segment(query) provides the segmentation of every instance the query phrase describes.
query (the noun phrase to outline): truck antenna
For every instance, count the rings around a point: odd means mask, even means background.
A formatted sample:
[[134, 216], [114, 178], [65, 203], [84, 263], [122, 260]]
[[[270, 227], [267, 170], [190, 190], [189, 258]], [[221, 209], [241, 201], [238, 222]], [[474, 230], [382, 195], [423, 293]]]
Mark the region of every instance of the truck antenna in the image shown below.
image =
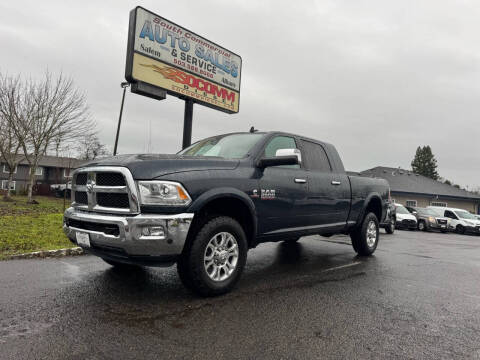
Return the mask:
[[258, 131], [258, 129], [255, 129], [254, 126], [251, 126], [250, 130], [249, 131], [250, 133], [254, 133]]

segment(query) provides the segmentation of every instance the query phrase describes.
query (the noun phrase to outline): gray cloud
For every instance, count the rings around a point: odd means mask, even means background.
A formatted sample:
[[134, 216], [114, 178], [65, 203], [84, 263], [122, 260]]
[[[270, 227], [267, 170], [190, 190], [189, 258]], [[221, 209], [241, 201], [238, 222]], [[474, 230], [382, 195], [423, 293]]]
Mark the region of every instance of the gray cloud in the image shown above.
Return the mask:
[[[378, 165], [409, 167], [417, 145], [430, 144], [438, 160], [440, 175], [464, 185], [477, 186], [479, 156], [477, 146], [480, 85], [480, 46], [478, 41], [480, 6], [474, 1], [343, 1], [261, 2], [205, 0], [201, 2], [145, 2], [141, 5], [210, 39], [241, 55], [243, 60], [240, 114], [230, 115], [195, 105], [193, 137], [197, 139], [219, 133], [246, 130], [252, 125], [263, 130], [285, 130], [335, 143], [348, 169], [361, 170]], [[123, 79], [129, 10], [136, 6], [136, 2], [111, 0], [102, 2], [32, 1], [16, 1], [0, 5], [0, 43], [2, 50], [1, 71], [37, 76], [47, 68], [71, 75], [79, 87], [85, 90], [93, 114], [99, 123], [101, 139], [112, 148], [121, 95], [119, 84]], [[154, 152], [174, 152], [180, 148], [183, 122], [183, 102], [173, 97], [160, 102], [127, 93], [119, 150], [123, 153], [145, 151], [150, 122], [152, 147]]]

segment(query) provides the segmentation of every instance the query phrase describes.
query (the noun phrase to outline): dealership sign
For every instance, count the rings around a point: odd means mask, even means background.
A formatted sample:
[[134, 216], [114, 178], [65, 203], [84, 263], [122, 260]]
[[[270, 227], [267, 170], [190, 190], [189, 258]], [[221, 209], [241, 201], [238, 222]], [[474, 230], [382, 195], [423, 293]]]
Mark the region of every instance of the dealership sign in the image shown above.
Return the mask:
[[127, 52], [126, 73], [126, 79], [130, 82], [140, 81], [166, 90], [169, 94], [184, 98], [191, 98], [198, 103], [231, 113], [238, 113], [239, 105], [241, 70], [241, 57], [222, 47], [141, 7], [137, 7], [130, 12], [129, 36]]

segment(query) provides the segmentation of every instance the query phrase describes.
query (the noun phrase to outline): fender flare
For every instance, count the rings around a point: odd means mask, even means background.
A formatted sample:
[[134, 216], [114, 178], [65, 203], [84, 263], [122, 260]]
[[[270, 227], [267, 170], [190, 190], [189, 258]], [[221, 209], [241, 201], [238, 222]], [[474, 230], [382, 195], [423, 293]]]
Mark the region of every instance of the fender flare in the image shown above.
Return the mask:
[[221, 187], [209, 190], [205, 192], [196, 199], [194, 201], [190, 206], [188, 210], [190, 212], [198, 212], [205, 206], [212, 201], [222, 198], [233, 198], [242, 201], [242, 203], [246, 205], [249, 211], [253, 226], [252, 243], [256, 237], [257, 231], [257, 219], [255, 206], [252, 200], [246, 193], [239, 190], [235, 188], [229, 187]]
[[368, 195], [364, 201], [362, 209], [358, 217], [357, 221], [357, 225], [361, 224], [361, 222], [365, 216], [366, 214], [366, 210], [369, 204], [373, 199], [377, 199], [380, 201], [381, 207], [381, 218], [377, 220], [381, 223], [383, 219], [384, 211], [384, 203], [383, 205], [382, 199], [379, 193], [375, 192], [373, 192]]

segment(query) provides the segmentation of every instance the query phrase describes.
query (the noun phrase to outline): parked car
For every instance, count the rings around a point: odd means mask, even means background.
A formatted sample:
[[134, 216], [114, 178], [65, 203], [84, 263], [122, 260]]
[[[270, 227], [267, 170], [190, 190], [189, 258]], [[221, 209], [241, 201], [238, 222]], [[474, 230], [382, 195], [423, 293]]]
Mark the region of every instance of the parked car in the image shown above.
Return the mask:
[[70, 198], [71, 194], [71, 185], [72, 185], [71, 181], [69, 181], [65, 184], [66, 183], [58, 184], [54, 184], [50, 185], [50, 189], [54, 192], [57, 197], [62, 197], [66, 196]]
[[418, 230], [423, 231], [439, 230], [444, 233], [448, 231], [448, 219], [435, 210], [430, 208], [412, 207], [405, 207], [416, 217]]
[[473, 215], [467, 211], [462, 209], [442, 207], [437, 207], [429, 206], [429, 208], [437, 209], [439, 211], [443, 212], [444, 216], [449, 219], [448, 225], [449, 229], [454, 231], [460, 234], [471, 233], [480, 234], [480, 221]]
[[389, 201], [387, 209], [387, 211], [384, 222], [381, 223], [379, 227], [384, 228], [387, 234], [393, 234], [395, 230], [396, 216], [396, 209], [395, 204]]
[[363, 256], [371, 255], [376, 249], [379, 238], [379, 225], [385, 218], [389, 188], [387, 180], [347, 175], [339, 155], [333, 145], [291, 134], [275, 132], [253, 132], [221, 135], [201, 140], [175, 155], [123, 155], [95, 161], [75, 171], [73, 176], [72, 205], [64, 213], [64, 230], [70, 240], [118, 268], [134, 265], [167, 266], [177, 263], [178, 274], [185, 286], [204, 296], [218, 295], [229, 291], [239, 279], [245, 265], [248, 250], [263, 242], [277, 241], [296, 242], [302, 236], [316, 234], [327, 236], [341, 233], [350, 235], [354, 251]]
[[417, 228], [417, 221], [416, 217], [409, 212], [403, 205], [397, 203], [395, 204], [396, 220], [396, 227], [399, 228], [403, 229], [416, 230]]

